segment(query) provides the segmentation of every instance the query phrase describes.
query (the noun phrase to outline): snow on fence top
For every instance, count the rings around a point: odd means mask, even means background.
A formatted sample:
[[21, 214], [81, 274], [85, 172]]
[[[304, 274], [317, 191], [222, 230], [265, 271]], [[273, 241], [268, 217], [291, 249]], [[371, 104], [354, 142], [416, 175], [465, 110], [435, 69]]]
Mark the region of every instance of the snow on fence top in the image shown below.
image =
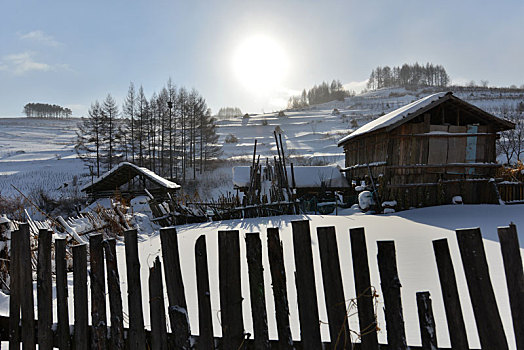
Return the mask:
[[450, 93], [451, 92], [440, 92], [425, 97], [399, 108], [364, 125], [349, 135], [341, 139], [338, 143], [339, 147], [343, 143], [357, 136], [387, 127], [396, 123], [407, 117], [409, 115], [425, 107]]
[[[85, 192], [94, 190], [98, 187], [107, 187], [102, 185], [105, 182], [111, 183], [108, 189], [114, 189], [115, 185], [120, 186], [128, 181], [137, 175], [142, 175], [146, 177], [151, 181], [156, 184], [167, 189], [177, 189], [181, 186], [160, 176], [148, 169], [128, 162], [122, 162], [112, 169], [94, 180], [92, 184], [84, 186], [81, 190]], [[133, 175], [132, 177], [120, 176], [117, 174], [125, 169], [130, 170]]]
[[[346, 178], [341, 174], [339, 166], [293, 166], [296, 188], [300, 188], [319, 187], [323, 185], [333, 188], [344, 188], [349, 187]], [[250, 166], [238, 166], [233, 168], [233, 184], [237, 187], [248, 187], [250, 183]], [[291, 167], [287, 166], [286, 168], [290, 184], [288, 185], [292, 186], [292, 178]], [[265, 171], [265, 166], [262, 166], [262, 171]]]

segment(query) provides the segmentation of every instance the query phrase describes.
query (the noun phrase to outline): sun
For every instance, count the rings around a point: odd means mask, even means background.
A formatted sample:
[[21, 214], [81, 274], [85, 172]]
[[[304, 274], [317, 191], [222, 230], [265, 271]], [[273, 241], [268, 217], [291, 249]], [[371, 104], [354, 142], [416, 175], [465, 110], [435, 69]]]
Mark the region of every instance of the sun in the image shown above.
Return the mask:
[[271, 38], [263, 35], [256, 35], [248, 38], [239, 44], [234, 54], [233, 61], [233, 69], [238, 79], [248, 87], [258, 90], [268, 90], [279, 87], [285, 78], [288, 68], [288, 59], [286, 53], [279, 43]]

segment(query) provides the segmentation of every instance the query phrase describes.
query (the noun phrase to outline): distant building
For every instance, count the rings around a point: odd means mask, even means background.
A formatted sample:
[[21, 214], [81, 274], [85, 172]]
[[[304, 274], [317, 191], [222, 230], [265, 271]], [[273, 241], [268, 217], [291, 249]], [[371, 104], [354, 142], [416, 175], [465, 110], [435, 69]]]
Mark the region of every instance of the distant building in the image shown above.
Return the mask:
[[125, 198], [131, 198], [146, 194], [146, 190], [152, 194], [156, 199], [166, 199], [168, 194], [172, 194], [181, 187], [179, 185], [160, 176], [148, 169], [128, 162], [123, 162], [96, 179], [90, 184], [82, 188], [82, 191], [87, 193], [88, 197], [92, 200], [103, 198], [111, 197], [118, 193], [120, 195]]
[[514, 128], [513, 123], [496, 117], [454, 96], [451, 92], [430, 95], [393, 111], [366, 124], [339, 141], [338, 145], [344, 148], [345, 158], [345, 172], [347, 180], [374, 182], [381, 201], [396, 200], [400, 208], [404, 208], [442, 204], [450, 204], [454, 196], [462, 196], [463, 203], [498, 203], [497, 185], [489, 179], [495, 178], [497, 169], [502, 166], [496, 162], [496, 140], [499, 132]]

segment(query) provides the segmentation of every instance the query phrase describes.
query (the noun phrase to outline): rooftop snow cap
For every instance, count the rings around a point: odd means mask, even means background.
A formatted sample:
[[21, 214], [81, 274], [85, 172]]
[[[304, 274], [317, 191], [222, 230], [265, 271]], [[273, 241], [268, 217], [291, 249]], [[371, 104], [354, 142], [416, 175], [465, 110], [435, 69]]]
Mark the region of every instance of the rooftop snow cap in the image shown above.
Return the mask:
[[399, 108], [364, 125], [349, 135], [343, 138], [338, 142], [338, 146], [351, 139], [357, 136], [381, 129], [397, 123], [420, 109], [425, 107], [447, 95], [451, 95], [451, 92], [440, 92], [425, 97]]

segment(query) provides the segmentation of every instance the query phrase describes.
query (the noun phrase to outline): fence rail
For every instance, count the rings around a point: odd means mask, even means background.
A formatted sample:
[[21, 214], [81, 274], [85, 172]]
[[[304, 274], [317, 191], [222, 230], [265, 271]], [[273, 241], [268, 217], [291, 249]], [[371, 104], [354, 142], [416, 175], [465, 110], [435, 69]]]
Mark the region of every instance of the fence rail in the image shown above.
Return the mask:
[[[349, 231], [360, 329], [358, 342], [352, 342], [348, 321], [335, 228], [319, 227], [317, 232], [322, 278], [331, 342], [321, 342], [313, 260], [313, 249], [309, 221], [292, 221], [292, 227], [299, 322], [301, 341], [294, 341], [291, 336], [282, 245], [277, 228], [267, 228], [267, 248], [273, 292], [265, 290], [260, 233], [246, 233], [246, 257], [240, 255], [240, 231], [218, 231], [219, 284], [222, 338], [215, 338], [212, 321], [206, 239], [203, 234], [196, 240], [195, 251], [198, 309], [199, 336], [191, 335], [180, 263], [178, 239], [175, 228], [160, 229], [163, 262], [158, 257], [150, 269], [149, 287], [151, 330], [144, 329], [141, 283], [136, 229], [125, 231], [125, 252], [127, 269], [129, 329], [123, 327], [122, 302], [114, 238], [104, 241], [101, 235], [91, 235], [89, 242], [91, 313], [92, 324], [88, 326], [87, 245], [72, 246], [73, 261], [74, 295], [67, 295], [66, 249], [64, 240], [55, 240], [55, 256], [57, 299], [57, 328], [53, 328], [51, 284], [51, 231], [40, 229], [37, 271], [37, 287], [38, 317], [35, 321], [32, 286], [28, 224], [22, 224], [12, 235], [10, 317], [0, 317], [0, 339], [9, 341], [10, 348], [35, 349], [37, 343], [40, 349], [88, 349], [211, 349], [320, 349], [407, 349], [395, 247], [395, 241], [378, 241], [378, 266], [384, 303], [388, 345], [378, 345], [377, 324], [373, 301], [375, 293], [370, 281], [370, 273], [364, 228], [354, 228]], [[482, 349], [507, 349], [508, 345], [493, 292], [480, 229], [463, 229], [455, 231]], [[517, 349], [524, 349], [524, 276], [516, 226], [498, 228]], [[452, 349], [469, 349], [453, 265], [447, 239], [437, 239], [433, 244]], [[438, 348], [430, 294], [426, 290], [416, 293], [422, 346], [410, 349], [434, 349]], [[243, 321], [240, 265], [243, 258], [247, 260], [254, 335], [245, 334]], [[278, 339], [269, 340], [265, 299], [266, 292], [274, 297]], [[67, 299], [74, 296], [74, 327], [69, 326]], [[164, 312], [164, 287], [167, 291], [168, 313]], [[107, 327], [106, 308], [109, 308], [111, 326]], [[168, 319], [172, 332], [166, 331]], [[109, 295], [109, 305], [106, 305], [106, 291]]]

